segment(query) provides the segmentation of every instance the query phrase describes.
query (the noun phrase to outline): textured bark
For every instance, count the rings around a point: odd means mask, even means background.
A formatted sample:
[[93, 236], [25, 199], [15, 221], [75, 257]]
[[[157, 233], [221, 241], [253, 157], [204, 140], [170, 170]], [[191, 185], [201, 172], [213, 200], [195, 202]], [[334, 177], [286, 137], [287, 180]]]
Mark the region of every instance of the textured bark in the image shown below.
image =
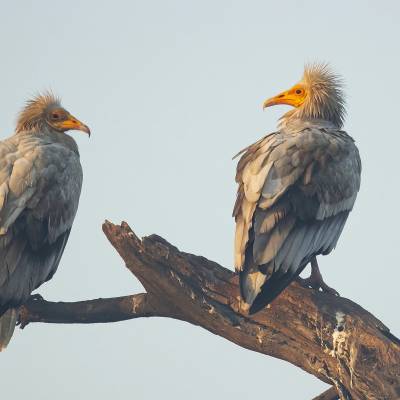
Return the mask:
[[320, 395], [317, 399], [335, 399], [335, 391], [341, 399], [368, 400], [394, 400], [400, 398], [400, 342], [385, 325], [364, 309], [350, 300], [306, 289], [295, 283], [285, 290], [270, 306], [253, 316], [248, 316], [240, 300], [237, 275], [206, 258], [182, 252], [157, 235], [146, 237], [140, 240], [125, 222], [118, 226], [107, 221], [103, 226], [104, 233], [123, 259], [128, 268], [140, 281], [148, 293], [109, 299], [102, 299], [72, 303], [54, 303], [41, 300], [32, 300], [22, 307], [20, 324], [25, 325], [30, 322], [79, 323], [111, 322], [141, 317], [160, 316], [175, 318], [200, 326], [245, 348], [288, 361], [335, 387]]

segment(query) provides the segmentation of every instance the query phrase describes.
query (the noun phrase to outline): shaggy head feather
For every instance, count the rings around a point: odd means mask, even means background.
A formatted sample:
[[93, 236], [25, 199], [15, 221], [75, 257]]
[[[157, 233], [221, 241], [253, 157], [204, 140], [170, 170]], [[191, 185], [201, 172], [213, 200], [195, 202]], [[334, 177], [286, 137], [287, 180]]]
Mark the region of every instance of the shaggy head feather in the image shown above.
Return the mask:
[[343, 83], [340, 77], [334, 73], [327, 64], [311, 64], [306, 65], [302, 79], [294, 86], [290, 89], [268, 100], [264, 103], [264, 107], [279, 104], [286, 104], [294, 106], [295, 108], [286, 113], [280, 120], [280, 127], [302, 124], [312, 124], [318, 121], [325, 121], [337, 128], [342, 128], [345, 116], [345, 100], [343, 90]]
[[16, 132], [29, 131], [36, 130], [40, 130], [44, 128], [46, 123], [46, 116], [49, 110], [56, 108], [61, 108], [60, 99], [51, 92], [48, 91], [41, 94], [39, 94], [33, 98], [27, 101], [25, 106], [18, 115], [16, 128]]

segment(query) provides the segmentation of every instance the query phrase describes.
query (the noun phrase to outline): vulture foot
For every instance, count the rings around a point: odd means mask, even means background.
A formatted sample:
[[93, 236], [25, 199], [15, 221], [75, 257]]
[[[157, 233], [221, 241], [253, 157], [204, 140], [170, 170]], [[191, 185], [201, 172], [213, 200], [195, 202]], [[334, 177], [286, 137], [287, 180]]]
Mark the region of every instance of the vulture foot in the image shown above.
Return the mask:
[[36, 301], [43, 301], [44, 299], [42, 295], [41, 297], [41, 295], [37, 293], [38, 294], [34, 294], [30, 296], [27, 302]]
[[318, 291], [321, 289], [322, 292], [337, 296], [339, 296], [339, 293], [337, 291], [326, 284], [323, 279], [319, 269], [316, 257], [311, 260], [311, 273], [310, 277], [305, 279], [300, 277], [297, 278], [298, 282], [303, 286], [308, 288], [312, 288]]
[[[16, 326], [20, 326], [20, 329], [23, 329], [28, 325], [29, 321], [28, 316], [28, 312], [24, 305], [22, 305], [19, 309], [19, 314]], [[44, 301], [44, 298], [39, 294], [35, 294], [30, 296], [27, 302], [28, 303], [34, 301]]]

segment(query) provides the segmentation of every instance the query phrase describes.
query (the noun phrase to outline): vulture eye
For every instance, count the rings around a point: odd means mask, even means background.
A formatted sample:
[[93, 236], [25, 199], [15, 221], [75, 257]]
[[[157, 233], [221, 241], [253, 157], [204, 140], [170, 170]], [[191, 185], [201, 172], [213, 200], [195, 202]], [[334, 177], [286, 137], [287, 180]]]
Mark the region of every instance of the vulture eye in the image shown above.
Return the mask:
[[294, 92], [299, 95], [303, 93], [304, 92], [300, 89], [298, 89]]

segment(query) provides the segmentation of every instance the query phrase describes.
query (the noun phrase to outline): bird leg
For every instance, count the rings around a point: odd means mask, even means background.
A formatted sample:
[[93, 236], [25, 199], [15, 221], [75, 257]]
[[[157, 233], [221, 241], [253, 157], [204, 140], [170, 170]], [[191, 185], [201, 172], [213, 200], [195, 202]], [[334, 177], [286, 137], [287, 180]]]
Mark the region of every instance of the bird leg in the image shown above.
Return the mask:
[[328, 293], [332, 295], [339, 296], [339, 293], [334, 289], [328, 286], [323, 280], [318, 264], [316, 257], [314, 256], [311, 260], [311, 273], [310, 277], [305, 279], [300, 277], [296, 278], [300, 284], [305, 287], [310, 287], [314, 289], [319, 291], [321, 289], [322, 292]]

